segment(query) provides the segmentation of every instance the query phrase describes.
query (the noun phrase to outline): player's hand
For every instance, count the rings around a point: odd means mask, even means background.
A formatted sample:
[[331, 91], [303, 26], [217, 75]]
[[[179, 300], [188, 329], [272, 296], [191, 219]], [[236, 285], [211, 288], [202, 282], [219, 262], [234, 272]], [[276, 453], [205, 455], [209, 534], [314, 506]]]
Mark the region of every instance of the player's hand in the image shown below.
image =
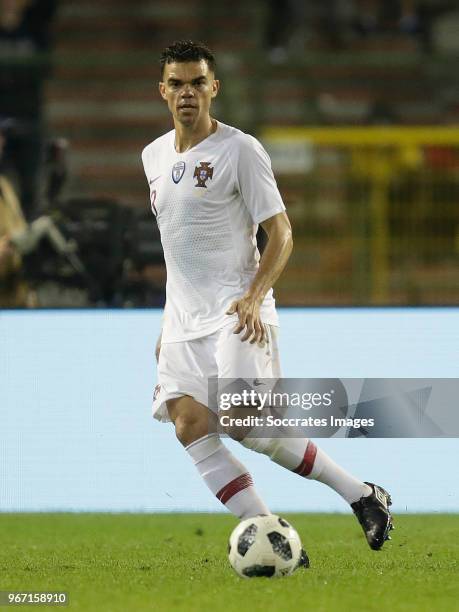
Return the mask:
[[260, 309], [261, 301], [246, 294], [240, 299], [233, 302], [226, 313], [230, 315], [237, 313], [239, 322], [232, 333], [238, 334], [245, 330], [245, 332], [241, 338], [243, 342], [250, 339], [250, 344], [258, 343], [262, 344], [266, 340], [265, 329], [260, 317]]

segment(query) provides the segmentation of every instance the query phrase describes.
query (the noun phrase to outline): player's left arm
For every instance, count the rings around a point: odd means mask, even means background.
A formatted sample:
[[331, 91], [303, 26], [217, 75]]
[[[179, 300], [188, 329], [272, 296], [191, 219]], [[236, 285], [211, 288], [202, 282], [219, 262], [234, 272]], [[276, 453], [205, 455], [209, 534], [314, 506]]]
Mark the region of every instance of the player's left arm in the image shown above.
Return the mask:
[[262, 256], [258, 270], [248, 290], [244, 296], [231, 304], [227, 314], [238, 314], [239, 322], [233, 333], [237, 334], [246, 330], [240, 341], [250, 340], [250, 343], [261, 342], [265, 341], [265, 331], [260, 316], [260, 307], [269, 289], [273, 287], [283, 270], [292, 252], [293, 242], [291, 225], [286, 212], [281, 212], [263, 221], [261, 225], [268, 237], [266, 246]]

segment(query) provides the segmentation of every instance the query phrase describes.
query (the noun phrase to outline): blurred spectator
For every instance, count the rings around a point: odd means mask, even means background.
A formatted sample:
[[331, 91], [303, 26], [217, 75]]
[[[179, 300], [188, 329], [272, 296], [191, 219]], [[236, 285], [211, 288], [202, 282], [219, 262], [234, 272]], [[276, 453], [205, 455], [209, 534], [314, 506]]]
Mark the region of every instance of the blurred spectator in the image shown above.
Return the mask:
[[[80, 276], [85, 276], [86, 272], [77, 252], [78, 248], [76, 242], [65, 237], [51, 216], [43, 215], [28, 224], [13, 185], [5, 174], [0, 173], [0, 308], [11, 307], [34, 307], [38, 305], [36, 291], [29, 290], [26, 278], [30, 282], [36, 281], [33, 272], [38, 272], [40, 267], [47, 268], [49, 262], [41, 260], [43, 242], [55, 260], [59, 258], [64, 259]], [[66, 176], [66, 166], [65, 153], [68, 143], [62, 139], [56, 139], [50, 143], [47, 149], [48, 163], [47, 196], [50, 203], [54, 202], [58, 196]], [[5, 140], [0, 125], [0, 162], [4, 151]]]
[[[418, 7], [417, 11], [421, 26], [420, 31], [420, 35], [424, 50], [428, 52], [437, 50], [445, 47], [448, 48], [449, 41], [454, 41], [456, 47], [455, 51], [457, 52], [457, 27], [454, 22], [454, 16], [457, 12], [459, 8], [457, 0], [418, 0]], [[449, 36], [444, 36], [444, 32], [440, 32], [440, 40], [436, 39], [435, 31], [438, 23], [443, 20], [447, 21], [452, 31]]]
[[50, 49], [51, 45], [50, 28], [57, 4], [56, 0], [0, 0], [0, 118], [9, 120], [8, 138], [3, 162], [2, 173], [6, 172], [16, 181], [25, 215], [29, 220], [35, 216], [37, 204], [38, 180], [42, 151], [43, 84], [50, 71]]
[[267, 0], [265, 43], [271, 63], [277, 64], [285, 63], [289, 57], [304, 50], [306, 43], [321, 48], [325, 45], [334, 49], [345, 48], [348, 43], [355, 40], [355, 36], [372, 38], [381, 35], [397, 33], [417, 39], [425, 51], [432, 51], [432, 29], [437, 18], [443, 14], [458, 8], [458, 0], [323, 0], [319, 3], [297, 0]]
[[[27, 226], [19, 201], [11, 184], [6, 177], [0, 175], [0, 308], [24, 307], [33, 305], [33, 296], [29, 291], [27, 285], [22, 276], [22, 259], [17, 249], [10, 241], [11, 235], [16, 232], [24, 231]], [[0, 151], [3, 146], [3, 137], [0, 133]]]
[[[363, 36], [397, 30], [411, 36], [415, 36], [419, 40], [424, 51], [430, 52], [436, 49], [432, 39], [432, 31], [438, 19], [443, 15], [453, 15], [459, 8], [457, 0], [355, 0], [353, 25], [356, 31]], [[454, 33], [453, 37], [457, 39], [457, 29], [453, 26]]]
[[358, 31], [362, 34], [367, 34], [378, 31], [383, 31], [392, 30], [398, 28], [402, 31], [411, 34], [416, 34], [419, 30], [419, 20], [417, 12], [417, 4], [416, 0], [386, 0], [383, 2], [379, 0], [356, 0], [356, 11], [355, 24]]
[[304, 23], [306, 4], [303, 0], [269, 0], [267, 4], [267, 19], [265, 39], [270, 61], [274, 64], [280, 64], [286, 62], [288, 55], [288, 50], [295, 35], [301, 34], [301, 28]]

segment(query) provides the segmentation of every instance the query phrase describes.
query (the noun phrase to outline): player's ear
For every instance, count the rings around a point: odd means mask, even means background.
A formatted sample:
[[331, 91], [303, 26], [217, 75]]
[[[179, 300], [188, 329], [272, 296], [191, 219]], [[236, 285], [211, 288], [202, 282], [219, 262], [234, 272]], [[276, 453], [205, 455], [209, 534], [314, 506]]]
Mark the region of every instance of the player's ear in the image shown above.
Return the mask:
[[158, 86], [161, 97], [165, 100], [167, 100], [165, 83], [161, 81], [162, 82], [159, 82]]
[[214, 79], [212, 85], [212, 98], [216, 97], [219, 91], [220, 87], [220, 82], [218, 79]]

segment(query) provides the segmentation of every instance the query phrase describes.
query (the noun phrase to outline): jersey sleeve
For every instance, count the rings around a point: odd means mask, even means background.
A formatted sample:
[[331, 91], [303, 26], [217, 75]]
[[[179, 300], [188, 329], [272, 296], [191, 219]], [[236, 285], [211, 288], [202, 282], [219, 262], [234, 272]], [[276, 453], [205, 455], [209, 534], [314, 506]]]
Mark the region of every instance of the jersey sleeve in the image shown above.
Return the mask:
[[269, 156], [259, 141], [247, 134], [240, 141], [237, 169], [237, 179], [238, 187], [247, 208], [255, 224], [259, 223], [285, 210], [285, 208], [274, 177]]
[[148, 147], [145, 147], [142, 152], [141, 155], [141, 159], [143, 167], [147, 182], [149, 185], [149, 179], [147, 167], [147, 165]]

